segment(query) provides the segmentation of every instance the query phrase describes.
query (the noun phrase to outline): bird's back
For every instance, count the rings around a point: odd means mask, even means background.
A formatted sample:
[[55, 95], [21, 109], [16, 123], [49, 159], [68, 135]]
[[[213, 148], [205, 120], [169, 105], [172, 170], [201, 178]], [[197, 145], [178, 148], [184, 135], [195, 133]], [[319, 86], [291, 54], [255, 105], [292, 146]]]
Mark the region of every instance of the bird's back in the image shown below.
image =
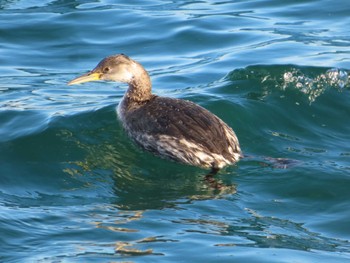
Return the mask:
[[121, 109], [119, 114], [124, 126], [131, 137], [144, 148], [157, 154], [178, 161], [202, 167], [221, 168], [228, 164], [235, 163], [239, 158], [241, 154], [238, 140], [232, 129], [220, 119], [216, 116], [200, 106], [189, 101], [177, 99], [154, 96], [149, 100], [141, 103], [125, 101], [122, 102]]

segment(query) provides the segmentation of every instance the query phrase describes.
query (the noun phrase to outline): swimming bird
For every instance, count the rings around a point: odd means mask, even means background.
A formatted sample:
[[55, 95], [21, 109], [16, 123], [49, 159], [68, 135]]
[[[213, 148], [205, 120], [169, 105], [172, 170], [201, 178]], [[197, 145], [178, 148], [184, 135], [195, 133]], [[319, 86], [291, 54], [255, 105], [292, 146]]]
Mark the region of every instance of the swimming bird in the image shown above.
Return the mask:
[[71, 85], [98, 80], [106, 80], [127, 83], [129, 87], [117, 108], [118, 116], [129, 136], [141, 147], [162, 157], [183, 163], [204, 168], [210, 168], [212, 174], [227, 165], [236, 163], [242, 155], [239, 142], [234, 131], [221, 119], [201, 106], [187, 100], [158, 96], [151, 93], [152, 86], [150, 76], [141, 64], [123, 54], [119, 54], [103, 58], [93, 70], [70, 81], [67, 85]]

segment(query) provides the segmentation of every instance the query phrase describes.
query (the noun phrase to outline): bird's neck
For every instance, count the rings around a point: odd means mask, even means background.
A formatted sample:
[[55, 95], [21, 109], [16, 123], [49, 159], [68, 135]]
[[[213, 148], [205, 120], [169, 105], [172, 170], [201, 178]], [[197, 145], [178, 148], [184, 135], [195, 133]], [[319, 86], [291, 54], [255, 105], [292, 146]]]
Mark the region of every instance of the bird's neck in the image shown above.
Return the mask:
[[137, 102], [140, 102], [149, 100], [152, 96], [151, 90], [152, 86], [150, 78], [147, 72], [144, 69], [139, 72], [135, 73], [133, 78], [132, 79], [129, 83], [129, 87], [126, 93], [126, 96], [130, 99]]

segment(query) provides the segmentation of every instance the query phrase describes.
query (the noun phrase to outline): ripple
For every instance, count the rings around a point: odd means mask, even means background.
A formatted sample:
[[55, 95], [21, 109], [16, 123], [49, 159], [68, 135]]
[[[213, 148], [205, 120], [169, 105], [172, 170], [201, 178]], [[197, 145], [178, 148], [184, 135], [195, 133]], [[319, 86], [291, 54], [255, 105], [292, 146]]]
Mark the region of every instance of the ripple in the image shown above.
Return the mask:
[[[293, 260], [303, 262], [344, 262], [349, 260], [349, 141], [349, 38], [348, 27], [349, 5], [337, 4], [330, 0], [316, 1], [168, 1], [150, 0], [133, 2], [104, 0], [60, 1], [5, 0], [0, 2], [1, 41], [0, 116], [0, 233], [1, 260], [10, 262], [95, 261], [201, 261], [277, 262]], [[127, 136], [116, 118], [115, 107], [126, 89], [114, 89], [115, 84], [97, 82], [72, 88], [65, 86], [68, 80], [93, 68], [101, 58], [116, 53], [125, 53], [144, 64], [153, 80], [155, 94], [189, 99], [209, 109], [235, 129], [247, 158], [219, 173], [216, 178], [226, 189], [220, 193], [213, 191], [202, 179], [206, 171], [162, 160], [137, 148]]]

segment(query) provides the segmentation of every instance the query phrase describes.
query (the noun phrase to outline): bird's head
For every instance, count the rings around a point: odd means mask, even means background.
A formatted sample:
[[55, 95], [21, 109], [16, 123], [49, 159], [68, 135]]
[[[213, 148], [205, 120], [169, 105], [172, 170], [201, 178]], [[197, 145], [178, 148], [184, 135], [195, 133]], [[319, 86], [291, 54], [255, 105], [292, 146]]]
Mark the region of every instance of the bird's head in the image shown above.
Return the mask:
[[141, 69], [143, 70], [142, 66], [138, 63], [128, 57], [128, 56], [121, 54], [117, 55], [111, 56], [102, 59], [94, 69], [89, 72], [70, 81], [67, 85], [73, 85], [82, 83], [87, 82], [101, 80], [106, 80], [120, 82], [130, 83], [134, 77]]

